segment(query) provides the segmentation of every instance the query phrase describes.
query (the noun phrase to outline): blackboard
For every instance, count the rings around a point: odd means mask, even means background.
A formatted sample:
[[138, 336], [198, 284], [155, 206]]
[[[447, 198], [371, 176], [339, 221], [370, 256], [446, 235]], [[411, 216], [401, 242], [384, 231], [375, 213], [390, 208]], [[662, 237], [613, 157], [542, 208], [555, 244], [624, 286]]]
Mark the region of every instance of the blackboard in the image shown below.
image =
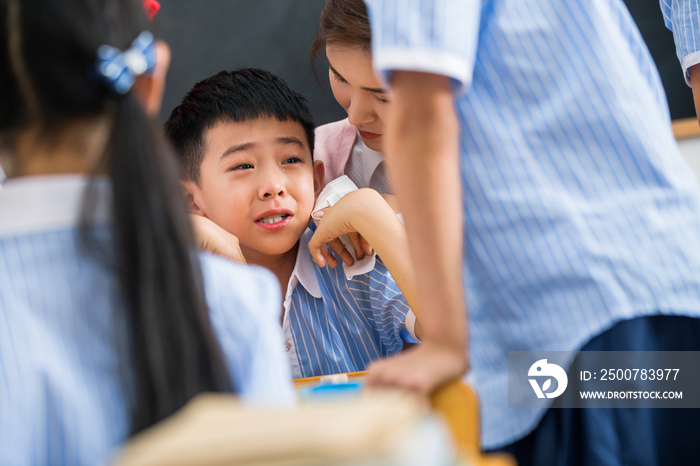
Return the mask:
[[[323, 0], [161, 0], [162, 7], [152, 23], [156, 35], [166, 40], [172, 48], [173, 58], [160, 119], [164, 121], [183, 96], [197, 81], [224, 69], [230, 70], [242, 67], [258, 67], [266, 69], [284, 78], [292, 88], [304, 95], [310, 102], [317, 124], [338, 120], [346, 116], [344, 111], [334, 100], [330, 90], [326, 68], [322, 64], [318, 68], [319, 86], [309, 65], [309, 47], [315, 35], [316, 25]], [[679, 63], [676, 57], [672, 33], [665, 27], [658, 0], [626, 0], [627, 5], [643, 36], [657, 65], [666, 91], [672, 119], [693, 118], [695, 114], [691, 92], [684, 81]]]
[[222, 70], [232, 70], [244, 67], [254, 67], [266, 69], [282, 77], [294, 89], [309, 100], [317, 125], [346, 118], [346, 113], [333, 98], [328, 80], [327, 68], [321, 63], [318, 67], [318, 76], [322, 86], [317, 83], [310, 66], [309, 49], [315, 35], [318, 18], [323, 0], [160, 0], [161, 7], [152, 24], [155, 35], [169, 43], [172, 51], [172, 58], [160, 120], [164, 123], [172, 110], [195, 83]]

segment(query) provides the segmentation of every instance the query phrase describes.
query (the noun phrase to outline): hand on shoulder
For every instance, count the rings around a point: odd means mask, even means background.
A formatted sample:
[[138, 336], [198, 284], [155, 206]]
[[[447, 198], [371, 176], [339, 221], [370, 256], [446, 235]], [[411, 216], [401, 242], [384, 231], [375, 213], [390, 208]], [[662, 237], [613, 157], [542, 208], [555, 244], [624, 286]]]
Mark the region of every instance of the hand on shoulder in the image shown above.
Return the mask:
[[337, 260], [329, 253], [328, 248], [332, 249], [346, 265], [352, 265], [354, 260], [338, 237], [347, 234], [353, 246], [358, 260], [374, 253], [371, 243], [371, 238], [379, 232], [386, 232], [387, 224], [391, 225], [391, 222], [398, 222], [392, 209], [380, 194], [370, 188], [363, 188], [349, 193], [339, 200], [335, 205], [315, 213], [315, 218], [319, 220], [317, 229], [309, 244], [309, 249], [314, 260], [321, 268], [328, 264], [334, 269], [337, 265]]

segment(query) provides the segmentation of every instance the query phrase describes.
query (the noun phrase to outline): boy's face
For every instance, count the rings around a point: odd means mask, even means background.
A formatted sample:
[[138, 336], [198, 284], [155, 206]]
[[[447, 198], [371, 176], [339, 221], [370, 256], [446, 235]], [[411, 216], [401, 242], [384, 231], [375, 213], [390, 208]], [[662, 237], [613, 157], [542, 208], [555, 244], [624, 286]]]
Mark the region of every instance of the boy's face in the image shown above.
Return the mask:
[[253, 119], [241, 122], [219, 122], [206, 132], [204, 154], [200, 169], [199, 186], [191, 181], [185, 182], [194, 213], [207, 217], [238, 238], [243, 254], [249, 262], [260, 256], [275, 256], [284, 254], [293, 248], [308, 225], [316, 196], [322, 188], [323, 168], [322, 162], [313, 163], [305, 132], [300, 123], [291, 120], [280, 121], [273, 117]]

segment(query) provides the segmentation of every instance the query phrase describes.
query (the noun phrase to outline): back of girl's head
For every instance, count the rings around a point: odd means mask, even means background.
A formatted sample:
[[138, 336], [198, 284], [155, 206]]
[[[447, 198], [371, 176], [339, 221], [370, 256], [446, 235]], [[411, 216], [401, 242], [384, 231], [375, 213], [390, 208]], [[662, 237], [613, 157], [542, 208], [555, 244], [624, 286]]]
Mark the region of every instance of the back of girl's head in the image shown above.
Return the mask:
[[291, 89], [283, 79], [267, 71], [259, 69], [240, 69], [235, 71], [222, 71], [197, 83], [187, 94], [182, 101], [171, 113], [165, 125], [166, 133], [175, 146], [179, 153], [186, 178], [198, 184], [201, 163], [204, 155], [204, 143], [206, 131], [220, 122], [240, 122], [257, 118], [272, 117], [282, 121], [291, 120], [299, 123], [304, 130], [311, 153], [314, 149], [314, 123], [311, 111], [305, 98]]
[[[132, 431], [138, 431], [170, 415], [199, 392], [229, 389], [231, 382], [212, 329], [202, 295], [200, 274], [192, 254], [194, 247], [189, 219], [178, 181], [177, 165], [155, 123], [147, 116], [133, 92], [121, 95], [95, 76], [98, 47], [106, 44], [124, 51], [148, 25], [141, 0], [0, 0], [0, 135], [11, 136], [29, 128], [41, 128], [36, 134], [49, 135], [59, 133], [75, 120], [91, 121], [98, 117], [107, 119], [111, 130], [102, 159], [95, 165], [95, 172], [109, 175], [112, 188], [111, 199], [113, 242], [106, 247], [83, 229], [83, 244], [105, 249], [114, 260], [114, 272], [130, 322], [136, 398], [133, 408]], [[85, 209], [85, 224], [89, 224], [90, 209]]]
[[326, 0], [322, 7], [317, 29], [317, 34], [311, 46], [311, 61], [313, 66], [316, 60], [323, 57], [326, 45], [330, 44], [360, 47], [369, 53], [371, 49], [371, 31], [367, 9], [363, 0]]
[[2, 41], [0, 79], [0, 101], [3, 109], [0, 132], [26, 124], [40, 123], [49, 128], [61, 125], [71, 118], [95, 115], [105, 112], [107, 103], [113, 98], [107, 87], [90, 71], [95, 66], [97, 49], [105, 43], [124, 50], [146, 26], [147, 22], [139, 0], [110, 1], [100, 0], [4, 0], [1, 25]]

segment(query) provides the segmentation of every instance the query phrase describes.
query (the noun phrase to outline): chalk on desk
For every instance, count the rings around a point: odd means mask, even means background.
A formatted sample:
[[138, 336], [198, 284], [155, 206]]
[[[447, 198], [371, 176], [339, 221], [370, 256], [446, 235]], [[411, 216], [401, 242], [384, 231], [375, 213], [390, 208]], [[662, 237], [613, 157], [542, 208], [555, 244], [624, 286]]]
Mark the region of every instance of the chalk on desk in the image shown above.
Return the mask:
[[347, 374], [335, 374], [331, 375], [322, 376], [319, 380], [319, 384], [323, 385], [330, 384], [337, 384], [348, 383], [349, 379]]

